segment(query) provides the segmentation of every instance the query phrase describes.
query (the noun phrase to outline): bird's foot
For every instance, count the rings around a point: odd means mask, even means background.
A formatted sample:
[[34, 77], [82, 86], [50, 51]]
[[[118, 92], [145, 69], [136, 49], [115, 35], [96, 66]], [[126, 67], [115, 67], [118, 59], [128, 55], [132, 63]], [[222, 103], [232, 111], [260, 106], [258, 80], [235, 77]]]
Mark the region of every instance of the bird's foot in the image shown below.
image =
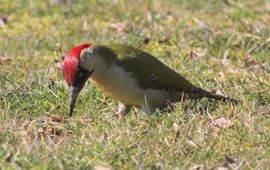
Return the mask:
[[117, 111], [116, 115], [120, 116], [126, 114], [131, 110], [131, 106], [130, 105], [126, 105], [122, 103], [119, 103], [118, 107], [118, 111]]
[[169, 112], [173, 112], [176, 106], [173, 102], [167, 101], [166, 102], [166, 107], [160, 107], [162, 108], [159, 108], [163, 110], [164, 108], [167, 112], [171, 113]]

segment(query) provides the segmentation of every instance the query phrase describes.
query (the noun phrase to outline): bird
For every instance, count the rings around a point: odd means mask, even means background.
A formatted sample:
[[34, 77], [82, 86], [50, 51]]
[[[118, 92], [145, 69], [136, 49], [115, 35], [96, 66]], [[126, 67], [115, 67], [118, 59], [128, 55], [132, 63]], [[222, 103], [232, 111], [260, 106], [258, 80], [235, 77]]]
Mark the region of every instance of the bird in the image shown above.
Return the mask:
[[204, 97], [210, 98], [223, 101], [229, 101], [234, 103], [238, 103], [238, 101], [232, 98], [212, 93], [194, 85], [175, 71], [167, 66], [155, 57], [148, 53], [140, 49], [127, 45], [122, 44], [102, 45], [85, 43], [76, 46], [67, 53], [62, 64], [62, 69], [63, 75], [70, 89], [69, 115], [72, 116], [73, 114], [76, 101], [79, 94], [82, 90], [88, 79], [90, 79], [99, 89], [119, 102], [117, 114], [127, 114], [133, 106], [140, 109], [146, 113], [152, 113], [159, 109], [164, 109], [171, 105], [170, 104], [178, 102], [184, 99], [200, 99]]

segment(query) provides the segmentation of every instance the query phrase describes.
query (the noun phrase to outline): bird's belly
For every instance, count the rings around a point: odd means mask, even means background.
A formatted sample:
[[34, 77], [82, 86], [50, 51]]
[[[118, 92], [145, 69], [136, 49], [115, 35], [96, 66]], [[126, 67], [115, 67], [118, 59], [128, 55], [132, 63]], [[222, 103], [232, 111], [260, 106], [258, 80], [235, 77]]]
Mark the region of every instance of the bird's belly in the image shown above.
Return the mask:
[[144, 89], [140, 88], [137, 81], [135, 77], [132, 77], [132, 74], [119, 67], [115, 66], [113, 66], [105, 72], [100, 75], [95, 76], [91, 77], [97, 86], [99, 88], [104, 92], [116, 99], [125, 104], [135, 105], [139, 105], [143, 98], [145, 91]]
[[165, 103], [168, 98], [168, 94], [165, 90], [153, 89], [143, 89], [140, 87], [136, 77], [135, 77], [131, 74], [133, 73], [127, 72], [122, 68], [115, 66], [109, 69], [105, 72], [100, 75], [91, 77], [97, 86], [99, 88], [104, 92], [123, 103], [126, 104], [138, 106], [147, 105], [159, 106]]
[[125, 104], [135, 105], [139, 105], [140, 101], [142, 100], [143, 96], [142, 94], [144, 93], [143, 90], [142, 90], [137, 87], [127, 87], [129, 86], [123, 87], [119, 87], [120, 86], [119, 84], [117, 88], [116, 86], [105, 86], [100, 84], [96, 82], [98, 85], [98, 86], [102, 91], [116, 99]]

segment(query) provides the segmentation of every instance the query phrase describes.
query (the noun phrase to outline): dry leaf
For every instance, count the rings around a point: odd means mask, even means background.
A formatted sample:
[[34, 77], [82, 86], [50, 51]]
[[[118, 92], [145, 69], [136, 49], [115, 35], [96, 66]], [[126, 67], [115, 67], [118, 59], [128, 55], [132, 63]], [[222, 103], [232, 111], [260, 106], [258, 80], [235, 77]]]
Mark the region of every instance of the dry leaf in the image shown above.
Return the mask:
[[108, 26], [110, 26], [110, 28], [114, 29], [119, 32], [121, 32], [126, 28], [127, 24], [123, 22], [119, 23], [112, 23]]
[[40, 129], [36, 129], [38, 130], [36, 131], [38, 136], [43, 135], [45, 131], [45, 128], [38, 128]]
[[173, 123], [173, 127], [175, 132], [178, 133], [179, 131], [179, 125], [177, 123]]
[[187, 145], [188, 145], [193, 148], [199, 149], [201, 147], [194, 142], [194, 141], [187, 139], [185, 141]]
[[0, 56], [0, 64], [8, 61], [11, 61], [12, 59], [8, 57], [2, 56]]
[[218, 95], [225, 96], [225, 95], [222, 91], [218, 89], [215, 89], [210, 92]]
[[170, 43], [170, 39], [169, 35], [166, 34], [161, 37], [160, 38], [158, 42], [161, 43]]
[[11, 162], [13, 157], [13, 155], [14, 154], [10, 153], [9, 154], [5, 159], [6, 162]]
[[173, 123], [173, 127], [175, 132], [175, 135], [173, 140], [172, 143], [176, 143], [179, 136], [179, 125], [177, 123]]
[[0, 17], [0, 27], [4, 26], [5, 23], [7, 23], [7, 18], [5, 17]]
[[250, 55], [246, 55], [244, 58], [245, 63], [246, 67], [250, 67], [249, 66], [258, 64], [258, 62], [256, 62], [256, 60]]
[[189, 58], [192, 60], [195, 60], [197, 57], [196, 53], [192, 50], [191, 50], [189, 54]]
[[107, 144], [108, 140], [108, 135], [105, 131], [103, 134], [103, 138], [104, 142], [106, 142]]
[[217, 170], [228, 170], [228, 168], [226, 167], [217, 167]]
[[2, 18], [0, 18], [0, 27], [4, 26], [4, 22]]
[[233, 158], [229, 156], [225, 155], [226, 163], [226, 165], [230, 168], [234, 170], [236, 170], [240, 169], [238, 165], [237, 164], [236, 160]]
[[189, 170], [201, 170], [205, 169], [204, 165], [195, 165], [191, 167], [190, 166]]
[[230, 120], [223, 117], [219, 118], [215, 120], [214, 119], [213, 125], [218, 127], [222, 129], [228, 128], [232, 126], [232, 122]]
[[95, 166], [94, 169], [97, 170], [110, 170], [110, 168], [101, 166]]
[[36, 133], [37, 133], [38, 136], [44, 136], [45, 134], [50, 135], [61, 135], [62, 133], [63, 132], [59, 129], [57, 129], [53, 127], [47, 127], [49, 128], [44, 127], [43, 128], [39, 128]]
[[58, 115], [49, 115], [49, 117], [50, 117], [52, 122], [56, 122], [61, 123], [59, 122], [64, 122], [64, 117], [56, 116]]
[[207, 49], [205, 48], [192, 48], [191, 50], [190, 48], [189, 54], [189, 58], [194, 61], [206, 55], [207, 53]]
[[209, 21], [204, 21], [197, 19], [199, 18], [194, 17], [192, 18], [194, 22], [200, 26], [202, 28], [206, 29], [210, 29], [210, 28], [212, 25], [213, 24]]

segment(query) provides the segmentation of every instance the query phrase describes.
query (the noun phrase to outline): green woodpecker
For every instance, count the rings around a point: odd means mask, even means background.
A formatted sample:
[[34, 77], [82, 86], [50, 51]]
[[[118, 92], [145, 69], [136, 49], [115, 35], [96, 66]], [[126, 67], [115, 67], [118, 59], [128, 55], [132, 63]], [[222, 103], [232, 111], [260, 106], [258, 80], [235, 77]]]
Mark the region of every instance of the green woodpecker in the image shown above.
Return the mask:
[[70, 87], [71, 94], [70, 97], [70, 116], [72, 116], [77, 97], [84, 86], [85, 82], [90, 78], [101, 90], [119, 101], [118, 113], [128, 113], [133, 106], [141, 109], [145, 112], [150, 113], [154, 112], [157, 108], [162, 109], [166, 107], [171, 103], [181, 101], [183, 98], [198, 99], [205, 97], [226, 101], [227, 100], [237, 102], [236, 100], [226, 97], [211, 93], [193, 85], [179, 74], [168, 67], [156, 58], [149, 54], [139, 49], [124, 45], [102, 45], [82, 44], [73, 48], [66, 56], [62, 67], [65, 80]]

